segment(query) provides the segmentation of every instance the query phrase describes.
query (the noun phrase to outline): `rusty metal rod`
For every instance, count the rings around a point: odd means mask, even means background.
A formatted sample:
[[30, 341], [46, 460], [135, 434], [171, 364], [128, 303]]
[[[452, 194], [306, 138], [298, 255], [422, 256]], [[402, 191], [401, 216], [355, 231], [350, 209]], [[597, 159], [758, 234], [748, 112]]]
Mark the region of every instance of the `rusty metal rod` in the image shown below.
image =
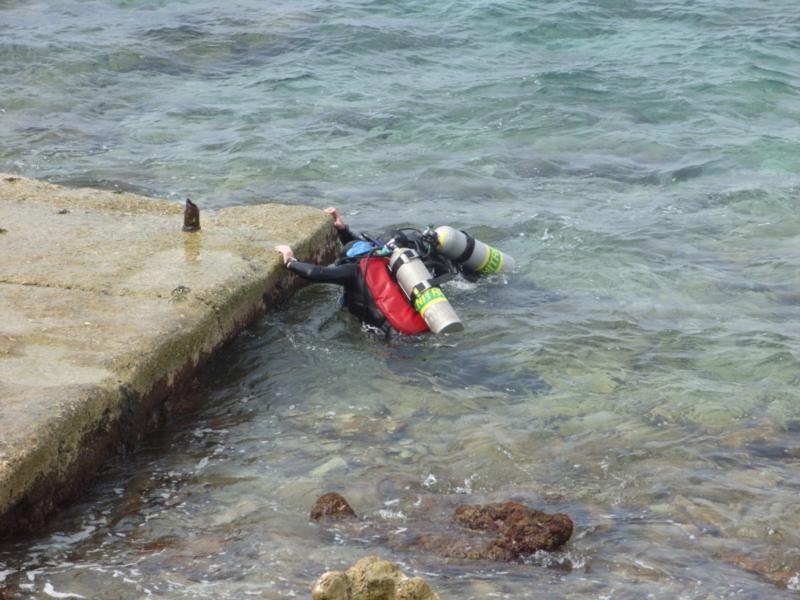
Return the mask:
[[200, 230], [200, 215], [198, 206], [192, 202], [188, 197], [186, 200], [184, 215], [184, 224], [182, 230], [185, 232], [195, 232]]

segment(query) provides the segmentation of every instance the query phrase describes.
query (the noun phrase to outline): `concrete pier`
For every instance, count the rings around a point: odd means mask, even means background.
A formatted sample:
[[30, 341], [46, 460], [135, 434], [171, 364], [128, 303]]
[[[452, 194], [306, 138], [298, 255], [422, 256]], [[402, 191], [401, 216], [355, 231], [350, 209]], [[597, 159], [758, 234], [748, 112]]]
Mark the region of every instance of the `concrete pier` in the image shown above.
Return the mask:
[[183, 233], [183, 204], [106, 191], [65, 188], [16, 176], [0, 174], [0, 536], [39, 527], [51, 510], [77, 496], [94, 477], [100, 464], [120, 448], [133, 445], [148, 431], [158, 427], [179, 402], [199, 367], [255, 318], [283, 299], [300, 280], [286, 273], [273, 246], [278, 243], [290, 244], [301, 259], [328, 263], [336, 247], [330, 218], [314, 208], [268, 204], [227, 208], [213, 212], [201, 210], [201, 232]]

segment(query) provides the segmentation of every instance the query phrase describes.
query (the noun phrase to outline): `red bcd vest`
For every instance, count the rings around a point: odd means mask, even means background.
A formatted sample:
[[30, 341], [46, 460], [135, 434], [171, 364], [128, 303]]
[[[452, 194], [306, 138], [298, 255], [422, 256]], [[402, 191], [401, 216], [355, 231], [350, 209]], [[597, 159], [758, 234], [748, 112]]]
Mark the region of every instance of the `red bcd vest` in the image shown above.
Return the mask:
[[359, 267], [367, 288], [373, 297], [376, 305], [392, 327], [399, 332], [408, 335], [417, 335], [430, 330], [424, 320], [410, 303], [399, 285], [391, 275], [388, 267], [389, 259], [384, 257], [371, 257], [359, 260]]

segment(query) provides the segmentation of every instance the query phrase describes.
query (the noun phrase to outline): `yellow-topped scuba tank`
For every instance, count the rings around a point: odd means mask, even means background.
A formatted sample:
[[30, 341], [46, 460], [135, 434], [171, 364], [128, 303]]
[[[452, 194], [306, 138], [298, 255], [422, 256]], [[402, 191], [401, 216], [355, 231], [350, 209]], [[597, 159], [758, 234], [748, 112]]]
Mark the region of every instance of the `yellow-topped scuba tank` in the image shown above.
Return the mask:
[[432, 284], [433, 277], [415, 250], [407, 248], [397, 247], [393, 251], [389, 261], [389, 269], [403, 291], [409, 299], [416, 310], [425, 321], [431, 331], [436, 334], [462, 331], [464, 326], [440, 288]]
[[435, 230], [438, 251], [448, 258], [474, 272], [487, 275], [504, 271], [513, 271], [515, 264], [514, 258], [497, 249], [477, 240], [465, 232], [461, 231], [449, 226], [438, 226]]

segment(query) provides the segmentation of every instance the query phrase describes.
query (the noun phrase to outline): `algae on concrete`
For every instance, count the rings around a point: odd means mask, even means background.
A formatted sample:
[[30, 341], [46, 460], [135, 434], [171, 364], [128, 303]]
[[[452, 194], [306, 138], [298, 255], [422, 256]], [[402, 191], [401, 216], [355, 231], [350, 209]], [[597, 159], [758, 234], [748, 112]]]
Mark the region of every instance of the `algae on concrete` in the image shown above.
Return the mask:
[[100, 190], [65, 188], [30, 179], [0, 174], [0, 363], [0, 534], [37, 526], [51, 509], [76, 495], [94, 475], [99, 464], [122, 444], [134, 443], [163, 418], [200, 365], [258, 315], [287, 295], [300, 281], [285, 271], [272, 247], [277, 243], [291, 244], [300, 258], [320, 262], [331, 259], [336, 239], [328, 216], [310, 207], [265, 204], [203, 212], [201, 232], [182, 233], [183, 204]]

